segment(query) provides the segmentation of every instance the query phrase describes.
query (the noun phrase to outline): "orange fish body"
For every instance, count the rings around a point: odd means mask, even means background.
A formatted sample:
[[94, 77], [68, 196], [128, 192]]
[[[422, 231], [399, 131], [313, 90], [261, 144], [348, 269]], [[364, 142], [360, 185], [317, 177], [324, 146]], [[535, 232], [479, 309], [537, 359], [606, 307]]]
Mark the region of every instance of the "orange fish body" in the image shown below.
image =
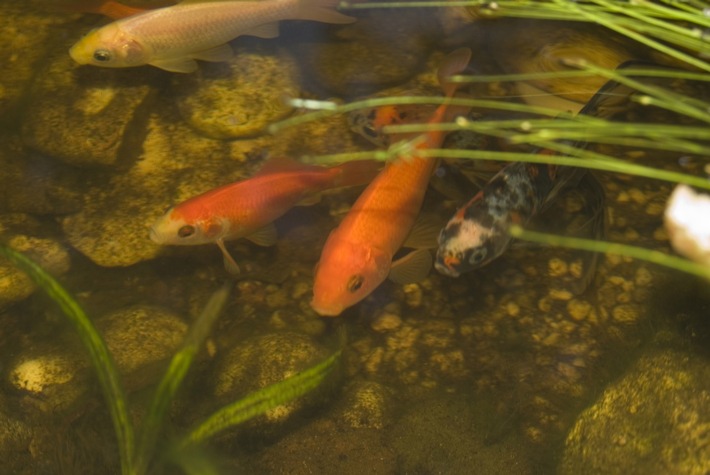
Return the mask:
[[311, 201], [318, 197], [318, 193], [326, 189], [368, 183], [375, 175], [379, 167], [376, 161], [352, 162], [329, 168], [305, 165], [286, 159], [272, 159], [254, 177], [217, 188], [192, 198], [171, 208], [151, 227], [150, 236], [153, 241], [160, 244], [189, 245], [217, 243], [223, 251], [226, 263], [231, 272], [238, 272], [238, 268], [224, 248], [223, 241], [246, 237], [260, 245], [271, 245], [275, 240], [275, 232], [271, 223], [295, 205]]
[[[368, 295], [386, 279], [390, 273], [394, 254], [399, 250], [409, 234], [419, 213], [429, 180], [438, 160], [434, 158], [418, 157], [416, 151], [441, 146], [445, 136], [442, 131], [429, 131], [423, 135], [423, 140], [415, 142], [413, 153], [401, 156], [387, 165], [360, 196], [341, 223], [330, 235], [324, 247], [316, 271], [311, 306], [319, 314], [325, 316], [336, 316]], [[440, 70], [440, 76], [445, 72], [447, 76], [459, 72], [466, 66], [470, 57], [470, 50], [456, 50]], [[440, 123], [446, 114], [447, 104], [442, 104], [429, 120], [430, 124]], [[446, 95], [453, 95], [454, 87]]]

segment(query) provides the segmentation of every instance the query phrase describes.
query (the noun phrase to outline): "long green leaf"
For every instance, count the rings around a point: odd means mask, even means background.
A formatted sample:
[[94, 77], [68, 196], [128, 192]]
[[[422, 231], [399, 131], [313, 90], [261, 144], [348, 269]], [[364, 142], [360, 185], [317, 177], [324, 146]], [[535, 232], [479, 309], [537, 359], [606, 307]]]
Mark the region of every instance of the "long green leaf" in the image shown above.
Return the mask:
[[133, 429], [128, 415], [125, 394], [120, 382], [120, 377], [106, 345], [103, 339], [80, 306], [60, 284], [37, 264], [22, 254], [8, 247], [0, 244], [0, 253], [6, 257], [29, 276], [60, 308], [74, 326], [82, 342], [88, 351], [92, 363], [96, 370], [100, 384], [107, 402], [117, 437], [121, 464], [123, 474], [132, 475], [136, 473], [132, 465], [135, 446]]
[[142, 427], [138, 444], [135, 465], [138, 473], [144, 473], [147, 469], [153, 455], [158, 437], [168, 408], [203, 342], [207, 337], [213, 324], [221, 313], [229, 296], [230, 284], [226, 283], [213, 294], [198, 318], [193, 324], [181, 348], [173, 357], [169, 366], [156, 391]]
[[239, 424], [278, 406], [286, 403], [295, 399], [319, 386], [335, 367], [340, 358], [342, 350], [338, 350], [322, 362], [304, 371], [275, 384], [271, 385], [252, 393], [241, 399], [219, 410], [190, 432], [188, 436], [178, 444], [179, 450], [187, 446], [199, 443], [221, 431]]
[[696, 263], [686, 259], [674, 256], [658, 251], [624, 244], [555, 235], [530, 231], [524, 229], [517, 225], [513, 225], [508, 232], [514, 237], [528, 241], [577, 249], [621, 255], [657, 264], [704, 278], [710, 280], [710, 268]]

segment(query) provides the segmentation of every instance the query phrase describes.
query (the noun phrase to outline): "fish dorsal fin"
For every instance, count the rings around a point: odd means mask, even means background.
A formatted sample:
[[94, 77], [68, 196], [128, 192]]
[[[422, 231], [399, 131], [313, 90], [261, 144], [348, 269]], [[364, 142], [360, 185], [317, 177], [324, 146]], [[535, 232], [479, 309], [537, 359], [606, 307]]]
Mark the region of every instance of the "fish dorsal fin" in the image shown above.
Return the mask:
[[247, 35], [266, 39], [275, 38], [279, 36], [279, 26], [278, 22], [272, 22], [254, 26], [251, 28], [246, 30], [241, 33], [243, 35]]
[[277, 238], [277, 233], [275, 227], [273, 223], [269, 223], [269, 224], [259, 229], [253, 233], [244, 237], [257, 245], [267, 247], [275, 245]]
[[418, 218], [409, 234], [404, 242], [403, 247], [418, 249], [432, 249], [437, 247], [437, 241], [441, 230], [446, 224], [446, 219], [439, 219], [432, 215], [427, 214]]
[[399, 284], [407, 284], [417, 282], [423, 280], [429, 273], [431, 269], [433, 260], [430, 252], [426, 249], [418, 249], [393, 262], [389, 274], [389, 279]]
[[459, 74], [464, 71], [471, 58], [472, 52], [470, 48], [459, 48], [448, 54], [444, 59], [437, 72], [437, 79], [446, 97], [452, 97], [459, 84], [449, 82], [448, 78], [453, 75]]
[[183, 57], [178, 59], [164, 60], [155, 61], [148, 63], [154, 66], [171, 72], [184, 73], [191, 73], [197, 71], [197, 65], [196, 61], [190, 58]]
[[206, 50], [190, 53], [190, 57], [196, 59], [213, 62], [222, 62], [229, 61], [234, 55], [232, 48], [229, 44], [226, 43]]
[[223, 239], [219, 239], [215, 241], [222, 253], [224, 262], [224, 266], [227, 271], [228, 272], [233, 275], [236, 275], [240, 273], [240, 269], [238, 265], [226, 248]]
[[308, 165], [286, 157], [275, 157], [267, 160], [257, 172], [254, 176], [258, 176], [267, 175], [275, 173], [290, 172], [309, 170], [320, 170], [324, 168], [316, 165]]

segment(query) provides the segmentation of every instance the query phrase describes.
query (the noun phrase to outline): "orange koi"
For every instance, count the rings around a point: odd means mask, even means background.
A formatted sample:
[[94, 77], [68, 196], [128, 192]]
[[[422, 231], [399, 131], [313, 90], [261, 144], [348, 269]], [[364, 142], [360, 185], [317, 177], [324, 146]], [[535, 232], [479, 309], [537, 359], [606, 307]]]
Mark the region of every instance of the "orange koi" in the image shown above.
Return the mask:
[[[437, 164], [437, 159], [418, 156], [417, 151], [441, 146], [446, 134], [441, 131], [429, 131], [414, 140], [412, 153], [402, 155], [387, 164], [356, 201], [341, 223], [328, 237], [316, 269], [311, 307], [319, 314], [325, 316], [336, 316], [368, 295], [388, 277], [398, 282], [415, 281], [427, 275], [431, 267], [432, 257], [427, 249], [419, 249], [393, 263], [394, 255], [405, 242], [412, 229], [422, 204], [429, 180]], [[463, 71], [470, 59], [471, 51], [465, 47], [450, 54], [439, 69], [438, 76], [446, 97], [452, 97], [457, 86], [446, 81], [446, 77]], [[448, 104], [441, 104], [427, 123], [434, 124], [442, 122], [446, 115]]]
[[148, 8], [135, 7], [127, 5], [111, 0], [95, 1], [97, 0], [79, 0], [71, 2], [58, 4], [60, 9], [85, 13], [93, 13], [103, 15], [112, 19], [116, 20], [128, 17], [148, 11]]
[[270, 246], [276, 242], [276, 232], [272, 222], [287, 212], [292, 206], [313, 204], [318, 200], [320, 192], [330, 188], [360, 185], [367, 183], [375, 177], [380, 167], [379, 163], [373, 160], [355, 161], [329, 168], [302, 164], [286, 158], [276, 158], [268, 161], [254, 177], [217, 188], [192, 198], [168, 209], [151, 227], [150, 236], [155, 243], [166, 245], [193, 245], [209, 243], [216, 243], [222, 252], [226, 269], [233, 274], [239, 273], [239, 267], [225, 247], [224, 241], [244, 237], [259, 245]]

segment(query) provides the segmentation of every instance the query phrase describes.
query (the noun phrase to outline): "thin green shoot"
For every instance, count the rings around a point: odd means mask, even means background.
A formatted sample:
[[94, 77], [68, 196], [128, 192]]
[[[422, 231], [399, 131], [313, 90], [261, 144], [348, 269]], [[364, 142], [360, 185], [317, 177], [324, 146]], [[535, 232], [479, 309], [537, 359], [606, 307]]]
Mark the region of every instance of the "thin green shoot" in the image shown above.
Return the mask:
[[[545, 155], [516, 152], [504, 152], [483, 150], [441, 149], [416, 150], [416, 157], [431, 157], [449, 159], [487, 160], [510, 162], [550, 163], [562, 166], [570, 166], [644, 177], [675, 183], [683, 183], [710, 191], [710, 181], [702, 177], [664, 170], [626, 162], [601, 154], [599, 159], [577, 158], [559, 155]], [[307, 156], [302, 157], [303, 162], [317, 164], [338, 164], [346, 161], [372, 159], [386, 161], [401, 157], [392, 154], [385, 150], [331, 154]], [[548, 148], [555, 144], [547, 144]]]
[[284, 380], [251, 393], [244, 398], [220, 409], [191, 431], [177, 446], [177, 450], [180, 451], [189, 446], [198, 444], [220, 432], [264, 413], [269, 410], [286, 403], [314, 389], [320, 385], [335, 367], [339, 361], [342, 350], [338, 350], [320, 363]]
[[562, 236], [526, 230], [516, 224], [510, 227], [509, 232], [513, 237], [527, 241], [582, 250], [625, 256], [657, 264], [710, 280], [710, 268], [680, 257], [673, 256], [663, 252], [630, 245], [594, 240]]
[[133, 475], [137, 474], [133, 465], [135, 449], [134, 433], [127, 409], [127, 400], [122, 387], [117, 369], [105, 342], [83, 310], [73, 297], [50, 275], [37, 264], [22, 254], [4, 245], [0, 245], [0, 253], [22, 270], [57, 304], [76, 330], [83, 344], [89, 353], [91, 361], [95, 369], [103, 392], [106, 399], [118, 442], [121, 470], [124, 475]]
[[193, 324], [181, 348], [174, 356], [155, 393], [143, 424], [139, 439], [135, 466], [138, 473], [145, 473], [151, 461], [167, 410], [200, 348], [206, 339], [213, 325], [225, 306], [230, 293], [230, 284], [226, 283], [211, 296], [206, 306]]

